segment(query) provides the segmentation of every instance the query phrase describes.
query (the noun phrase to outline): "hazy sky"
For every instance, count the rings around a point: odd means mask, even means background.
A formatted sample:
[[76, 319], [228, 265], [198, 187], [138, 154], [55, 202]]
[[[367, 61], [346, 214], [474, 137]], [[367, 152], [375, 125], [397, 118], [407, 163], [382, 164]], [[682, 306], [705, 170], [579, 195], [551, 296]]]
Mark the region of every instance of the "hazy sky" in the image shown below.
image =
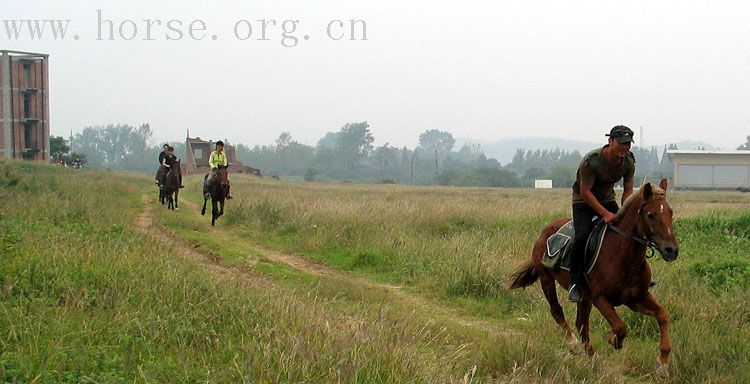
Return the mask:
[[[748, 2], [684, 1], [410, 1], [280, 1], [170, 2], [171, 6], [152, 1], [0, 1], [0, 49], [50, 53], [50, 106], [52, 135], [66, 135], [91, 125], [151, 123], [155, 141], [183, 141], [188, 128], [192, 136], [253, 144], [272, 144], [281, 131], [289, 131], [295, 140], [314, 145], [327, 131], [338, 131], [345, 122], [368, 120], [377, 143], [414, 147], [421, 132], [434, 128], [451, 132], [456, 137], [486, 140], [524, 136], [557, 137], [602, 142], [611, 125], [626, 124], [637, 132], [643, 126], [645, 145], [697, 139], [730, 150], [743, 143], [750, 132], [750, 8]], [[53, 38], [48, 25], [42, 39], [31, 39], [26, 24], [17, 39], [8, 35], [7, 20], [70, 19], [64, 40]], [[365, 21], [367, 40], [362, 40], [362, 23], [357, 24], [356, 40], [348, 40], [351, 19]], [[283, 40], [282, 22], [297, 19], [296, 30]], [[207, 25], [203, 32], [197, 22], [193, 40], [187, 28], [196, 19]], [[115, 41], [109, 40], [109, 23], [99, 24], [98, 9], [102, 19], [112, 21]], [[146, 19], [151, 19], [151, 41], [147, 40]], [[262, 22], [266, 20], [266, 40], [262, 40]]]

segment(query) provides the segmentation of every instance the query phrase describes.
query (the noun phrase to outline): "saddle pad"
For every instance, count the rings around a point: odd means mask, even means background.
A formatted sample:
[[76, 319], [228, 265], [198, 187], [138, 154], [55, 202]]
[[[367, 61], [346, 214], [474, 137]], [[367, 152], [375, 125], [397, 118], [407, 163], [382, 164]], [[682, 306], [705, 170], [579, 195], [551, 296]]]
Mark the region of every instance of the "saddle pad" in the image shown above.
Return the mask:
[[[551, 269], [561, 268], [570, 271], [570, 253], [575, 235], [572, 219], [564, 225], [554, 234], [547, 239], [547, 249], [542, 259], [542, 263], [546, 268]], [[596, 263], [607, 227], [600, 219], [593, 227], [592, 231], [587, 241], [585, 263], [585, 273], [588, 274]]]

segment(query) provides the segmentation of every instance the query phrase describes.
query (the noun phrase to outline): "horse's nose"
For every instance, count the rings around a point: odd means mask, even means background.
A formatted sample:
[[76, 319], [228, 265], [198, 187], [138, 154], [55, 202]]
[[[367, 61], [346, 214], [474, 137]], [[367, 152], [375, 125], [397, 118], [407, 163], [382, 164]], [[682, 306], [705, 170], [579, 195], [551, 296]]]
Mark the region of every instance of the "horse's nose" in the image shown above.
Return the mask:
[[679, 252], [679, 248], [677, 247], [667, 246], [664, 248], [665, 258], [669, 261], [675, 260], [678, 256]]

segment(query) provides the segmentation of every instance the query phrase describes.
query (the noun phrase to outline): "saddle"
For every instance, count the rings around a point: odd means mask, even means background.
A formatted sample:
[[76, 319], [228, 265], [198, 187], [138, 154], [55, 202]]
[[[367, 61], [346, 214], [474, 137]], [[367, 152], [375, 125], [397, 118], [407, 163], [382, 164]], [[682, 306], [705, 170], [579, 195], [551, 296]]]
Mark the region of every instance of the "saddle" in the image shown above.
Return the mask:
[[[561, 268], [570, 271], [570, 252], [574, 241], [575, 233], [573, 225], [573, 220], [571, 219], [556, 232], [547, 239], [547, 244], [546, 251], [542, 259], [542, 263], [546, 268], [551, 269]], [[592, 230], [586, 242], [584, 261], [584, 270], [587, 275], [596, 263], [607, 227], [602, 219], [598, 217], [592, 227]]]

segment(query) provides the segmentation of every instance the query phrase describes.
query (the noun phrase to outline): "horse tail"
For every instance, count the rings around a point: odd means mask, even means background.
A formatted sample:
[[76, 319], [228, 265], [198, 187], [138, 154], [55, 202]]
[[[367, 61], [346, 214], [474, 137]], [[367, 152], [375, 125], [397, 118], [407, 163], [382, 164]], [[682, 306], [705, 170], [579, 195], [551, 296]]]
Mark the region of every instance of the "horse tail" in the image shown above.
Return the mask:
[[539, 276], [531, 260], [521, 265], [512, 275], [511, 278], [511, 282], [508, 288], [511, 289], [523, 288], [533, 284], [538, 280]]

